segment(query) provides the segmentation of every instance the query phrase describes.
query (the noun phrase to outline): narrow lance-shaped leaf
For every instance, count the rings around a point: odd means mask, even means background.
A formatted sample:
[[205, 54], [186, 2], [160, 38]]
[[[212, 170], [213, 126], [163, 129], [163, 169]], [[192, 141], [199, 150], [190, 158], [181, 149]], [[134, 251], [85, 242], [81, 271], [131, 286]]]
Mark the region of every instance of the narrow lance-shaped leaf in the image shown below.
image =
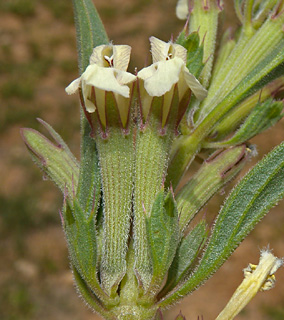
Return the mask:
[[208, 244], [200, 263], [187, 282], [171, 295], [167, 296], [159, 305], [162, 307], [173, 303], [182, 297], [191, 292], [199, 286], [215, 272], [218, 270], [239, 244], [272, 207], [278, 203], [284, 196], [284, 142], [271, 152], [250, 171], [236, 187], [227, 199], [216, 221], [215, 226]]
[[80, 73], [82, 73], [88, 65], [90, 56], [94, 47], [103, 44], [107, 44], [109, 41], [104, 27], [92, 0], [72, 0], [73, 4], [75, 21], [77, 37], [77, 45], [79, 57], [78, 56], [79, 61]]
[[199, 211], [215, 193], [238, 174], [248, 159], [249, 149], [244, 145], [233, 148], [229, 148], [223, 151], [217, 151], [206, 160], [197, 172], [181, 190], [177, 193], [176, 198], [179, 215], [179, 223], [180, 231], [183, 232], [190, 222]]
[[55, 144], [49, 140], [39, 132], [33, 129], [25, 128], [21, 129], [21, 132], [23, 139], [35, 162], [43, 171], [61, 190], [64, 194], [66, 188], [70, 194], [78, 184], [79, 170], [79, 163], [61, 137], [55, 131], [52, 127], [42, 120], [39, 121], [44, 125], [55, 140]]
[[262, 103], [257, 103], [257, 104], [251, 113], [233, 136], [233, 137], [227, 140], [219, 142], [206, 143], [203, 147], [211, 147], [215, 148], [228, 146], [237, 145], [249, 140], [256, 135], [262, 132], [276, 124], [283, 116], [282, 109], [283, 111], [283, 102], [279, 101], [273, 101], [273, 99], [269, 99]]
[[[78, 61], [79, 63], [80, 74], [84, 71], [89, 64], [89, 59], [91, 55], [93, 48], [99, 45], [108, 43], [109, 41], [104, 27], [92, 0], [72, 0], [73, 4], [77, 38]], [[98, 181], [93, 180], [98, 178], [100, 174], [98, 168], [94, 145], [93, 141], [89, 137], [91, 132], [89, 124], [81, 111], [81, 134], [82, 138], [81, 151], [81, 157], [83, 160], [81, 166], [81, 190], [85, 191], [89, 184], [88, 182], [84, 182], [83, 178], [89, 176], [92, 169], [93, 182], [94, 184], [91, 189], [96, 185], [94, 205], [96, 205], [99, 189]], [[92, 167], [89, 167], [90, 163]]]
[[230, 110], [223, 119], [218, 122], [214, 129], [206, 140], [209, 142], [225, 140], [224, 139], [229, 136], [241, 126], [245, 121], [251, 113], [254, 108], [258, 105], [269, 99], [270, 97], [283, 93], [284, 80], [283, 76], [276, 79], [246, 99], [240, 104], [236, 107]]

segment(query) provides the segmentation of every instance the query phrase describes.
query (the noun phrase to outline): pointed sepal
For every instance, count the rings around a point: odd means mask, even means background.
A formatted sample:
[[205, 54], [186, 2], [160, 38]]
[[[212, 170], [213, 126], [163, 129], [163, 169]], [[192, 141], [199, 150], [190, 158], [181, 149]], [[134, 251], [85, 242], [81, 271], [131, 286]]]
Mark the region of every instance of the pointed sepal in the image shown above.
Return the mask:
[[165, 295], [173, 289], [187, 277], [194, 266], [194, 262], [196, 262], [197, 255], [200, 253], [207, 238], [207, 228], [205, 220], [201, 220], [181, 241], [178, 248], [174, 259], [169, 270], [167, 282], [160, 295], [161, 296]]
[[100, 288], [97, 277], [97, 248], [95, 227], [94, 212], [88, 218], [85, 214], [76, 199], [71, 200], [67, 195], [64, 202], [63, 215], [63, 227], [66, 235], [71, 263], [76, 269], [82, 278], [91, 289], [95, 292], [99, 292], [99, 296], [103, 294], [103, 292]]
[[157, 293], [161, 286], [166, 276], [168, 270], [174, 258], [179, 241], [178, 218], [178, 213], [174, 197], [170, 190], [166, 195], [163, 188], [158, 194], [153, 204], [150, 217], [146, 219], [147, 234], [152, 264], [152, 278], [150, 286], [148, 290], [149, 294]]
[[186, 320], [185, 316], [183, 316], [183, 315], [180, 310], [180, 313], [178, 315], [175, 319], [176, 320]]

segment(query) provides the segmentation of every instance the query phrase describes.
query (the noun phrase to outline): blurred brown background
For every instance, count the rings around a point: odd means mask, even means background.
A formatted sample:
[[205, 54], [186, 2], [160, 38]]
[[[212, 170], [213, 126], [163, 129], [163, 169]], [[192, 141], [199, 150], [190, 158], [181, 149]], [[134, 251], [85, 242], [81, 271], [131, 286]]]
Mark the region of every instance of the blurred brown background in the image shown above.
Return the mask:
[[[50, 123], [65, 139], [74, 153], [79, 157], [79, 110], [77, 96], [67, 97], [63, 89], [77, 76], [75, 33], [73, 21], [71, 0], [1, 0], [0, 6], [0, 191], [0, 320], [83, 320], [100, 319], [88, 310], [76, 295], [69, 269], [68, 255], [58, 213], [63, 197], [50, 181], [45, 182], [39, 169], [34, 166], [18, 132], [21, 127], [32, 127], [43, 132], [35, 118], [39, 117]], [[284, 216], [283, 203], [273, 209], [236, 251], [230, 259], [208, 283], [169, 312], [165, 319], [171, 320], [181, 309], [188, 319], [197, 319], [197, 315], [203, 315], [206, 320], [215, 318], [242, 279], [242, 270], [249, 262], [258, 263], [259, 249], [270, 244], [277, 256], [284, 256]], [[128, 44], [133, 47], [131, 64], [129, 70], [133, 71], [135, 67], [141, 68], [147, 60], [149, 48], [148, 39], [151, 34], [168, 41], [172, 34], [176, 38], [184, 23], [175, 18], [175, 0], [97, 0], [95, 2], [104, 22], [110, 38], [117, 44]], [[260, 293], [237, 319], [273, 319], [277, 320], [284, 319], [284, 268], [278, 271], [276, 288], [268, 292]], [[283, 139], [284, 121], [252, 141], [257, 144], [260, 157]], [[232, 1], [226, 1], [227, 16], [221, 19], [223, 28], [231, 24], [235, 26], [237, 22], [233, 12]], [[218, 199], [211, 202], [206, 214], [215, 215], [221, 202], [221, 194]]]

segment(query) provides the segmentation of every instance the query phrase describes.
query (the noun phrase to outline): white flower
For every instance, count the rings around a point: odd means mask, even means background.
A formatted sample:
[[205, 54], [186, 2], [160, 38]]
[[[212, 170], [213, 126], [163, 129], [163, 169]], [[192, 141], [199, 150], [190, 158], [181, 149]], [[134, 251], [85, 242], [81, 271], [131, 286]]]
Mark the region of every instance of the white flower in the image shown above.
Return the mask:
[[[138, 78], [143, 81], [140, 85], [140, 91], [142, 98], [142, 108], [144, 112], [144, 117], [147, 116], [147, 112], [149, 112], [151, 103], [151, 97], [158, 97], [166, 95], [168, 101], [165, 101], [165, 108], [169, 110], [169, 105], [172, 97], [175, 85], [177, 85], [179, 97], [179, 101], [181, 101], [187, 91], [190, 89], [197, 99], [201, 100], [205, 98], [207, 94], [207, 92], [200, 83], [189, 71], [186, 66], [187, 50], [180, 45], [169, 42], [167, 43], [151, 36], [150, 40], [153, 63], [151, 66], [145, 68], [138, 72]], [[167, 115], [163, 116], [164, 120]]]
[[178, 84], [179, 96], [181, 98], [186, 90], [189, 88], [198, 99], [201, 100], [205, 98], [207, 94], [207, 92], [200, 83], [189, 71], [186, 66], [187, 50], [180, 45], [169, 42], [167, 43], [160, 40], [154, 37], [150, 38], [152, 56], [153, 58], [153, 64], [150, 66], [141, 70], [138, 74], [138, 78], [144, 80], [144, 87], [150, 96], [161, 96], [170, 91], [174, 84]]
[[275, 273], [279, 267], [283, 266], [283, 260], [276, 257], [268, 250], [261, 251], [261, 256], [258, 265], [249, 264], [249, 266], [244, 270], [244, 274], [245, 278], [240, 285], [236, 290], [230, 300], [226, 306], [216, 319], [217, 320], [223, 320], [234, 319], [237, 315], [250, 301], [254, 297], [258, 291], [265, 291], [270, 289], [274, 287], [275, 281]]
[[117, 102], [121, 103], [118, 107], [123, 125], [125, 125], [128, 114], [125, 114], [130, 96], [130, 90], [129, 85], [135, 81], [136, 77], [130, 73], [126, 72], [129, 63], [131, 47], [124, 45], [108, 45], [101, 45], [93, 49], [93, 52], [90, 58], [90, 63], [81, 77], [75, 80], [65, 89], [68, 94], [72, 94], [77, 92], [81, 87], [86, 110], [91, 113], [98, 111], [100, 120], [105, 127], [106, 123], [105, 109], [106, 105], [105, 96], [106, 91], [114, 93]]

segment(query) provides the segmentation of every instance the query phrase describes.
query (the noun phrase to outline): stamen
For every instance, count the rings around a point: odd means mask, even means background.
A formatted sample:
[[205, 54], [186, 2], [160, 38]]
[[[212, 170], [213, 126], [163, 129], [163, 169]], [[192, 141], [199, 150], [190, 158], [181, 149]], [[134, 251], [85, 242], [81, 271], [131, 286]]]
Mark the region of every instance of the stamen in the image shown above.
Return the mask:
[[113, 67], [113, 55], [110, 57], [109, 57], [105, 55], [104, 58], [109, 65], [109, 67]]
[[171, 53], [169, 53], [166, 58], [166, 60], [169, 60], [173, 58], [173, 54]]

